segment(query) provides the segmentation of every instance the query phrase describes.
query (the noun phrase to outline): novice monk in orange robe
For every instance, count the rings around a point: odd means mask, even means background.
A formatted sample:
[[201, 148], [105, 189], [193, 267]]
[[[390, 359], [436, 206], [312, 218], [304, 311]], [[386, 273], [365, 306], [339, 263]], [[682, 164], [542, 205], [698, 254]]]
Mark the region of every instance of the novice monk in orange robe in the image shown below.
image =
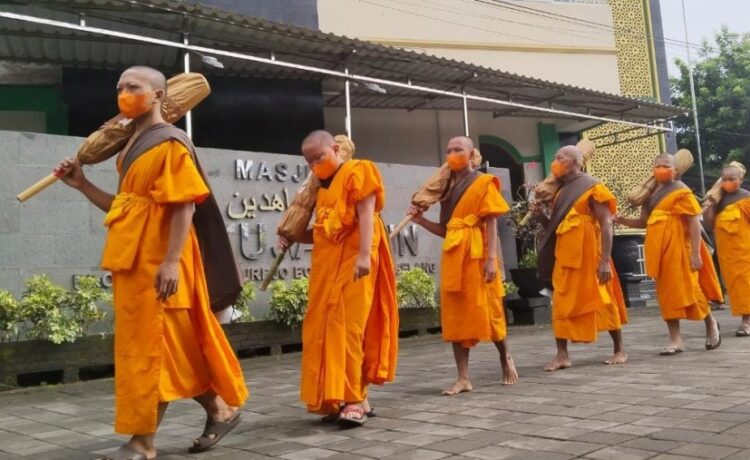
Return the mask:
[[445, 238], [441, 266], [441, 318], [443, 339], [452, 344], [458, 372], [458, 378], [454, 385], [443, 391], [444, 395], [451, 396], [473, 390], [469, 373], [469, 350], [480, 341], [493, 341], [499, 351], [504, 385], [517, 384], [518, 376], [505, 342], [506, 330], [503, 302], [505, 293], [499, 276], [497, 218], [510, 210], [500, 193], [500, 184], [497, 177], [472, 170], [470, 156], [474, 150], [473, 141], [467, 137], [457, 137], [450, 140], [446, 150], [447, 160], [453, 172], [454, 187], [441, 204], [440, 222], [432, 222], [423, 217], [424, 210], [412, 207], [409, 212], [415, 222], [434, 234]]
[[719, 203], [711, 201], [703, 213], [707, 227], [713, 229], [716, 237], [719, 264], [728, 290], [731, 304], [731, 311], [734, 316], [741, 316], [742, 320], [736, 335], [742, 337], [750, 337], [750, 192], [740, 188], [743, 177], [743, 171], [733, 165], [723, 168], [722, 177], [722, 188], [725, 194]]
[[674, 157], [670, 154], [662, 154], [655, 159], [654, 176], [659, 184], [643, 206], [639, 218], [616, 217], [616, 222], [630, 227], [647, 229], [645, 244], [646, 273], [656, 281], [657, 296], [663, 318], [667, 323], [670, 335], [670, 344], [661, 351], [661, 355], [672, 355], [684, 351], [680, 330], [680, 319], [703, 320], [706, 326], [706, 349], [711, 350], [720, 347], [721, 341], [718, 323], [711, 314], [710, 307], [699, 281], [699, 272], [703, 264], [701, 246], [702, 242], [699, 217], [701, 213], [701, 207], [689, 188], [681, 182], [674, 180], [676, 174]]
[[[395, 274], [387, 232], [379, 214], [384, 205], [385, 195], [380, 173], [372, 162], [352, 159], [344, 162], [337, 154], [339, 148], [332, 135], [325, 131], [314, 131], [302, 142], [302, 153], [321, 184], [315, 206], [315, 223], [300, 243], [313, 244], [308, 306], [302, 328], [303, 352], [302, 358], [301, 397], [310, 412], [327, 415], [324, 420], [338, 420], [347, 424], [362, 425], [367, 419], [367, 392], [369, 383], [381, 385], [394, 380], [398, 350], [398, 315]], [[282, 249], [292, 243], [280, 236], [279, 245]]]
[[[698, 282], [702, 292], [712, 306], [712, 309], [723, 309], [724, 299], [723, 291], [713, 259], [712, 255], [706, 242], [701, 237], [700, 252], [702, 263], [701, 268], [698, 273]], [[680, 170], [676, 170], [675, 178], [676, 182], [681, 180]]]
[[555, 197], [550, 219], [543, 215], [539, 206], [534, 209], [545, 226], [545, 234], [542, 240], [539, 265], [540, 279], [553, 285], [552, 308], [553, 316], [552, 320], [558, 355], [544, 368], [548, 372], [571, 367], [571, 361], [568, 354], [568, 341], [579, 342], [594, 342], [599, 331], [609, 331], [614, 344], [614, 354], [605, 364], [623, 364], [628, 360], [623, 348], [621, 328], [628, 320], [624, 300], [611, 258], [612, 240], [612, 216], [616, 210], [616, 198], [605, 186], [592, 177], [582, 172], [583, 154], [576, 146], [567, 146], [559, 149], [552, 164], [552, 174], [563, 184]]
[[203, 434], [189, 450], [196, 452], [207, 450], [240, 422], [239, 406], [245, 403], [247, 391], [239, 364], [212, 311], [200, 248], [192, 222], [195, 205], [207, 199], [210, 192], [191, 156], [192, 147], [185, 134], [162, 120], [160, 109], [166, 90], [166, 80], [160, 72], [146, 67], [135, 67], [125, 71], [117, 84], [120, 111], [136, 124], [135, 134], [118, 158], [121, 181], [118, 194], [114, 196], [101, 190], [86, 179], [80, 167], [74, 160], [66, 159], [56, 168], [65, 183], [79, 190], [107, 215], [105, 221], [108, 231], [102, 262], [103, 268], [112, 271], [115, 319], [115, 431], [134, 436], [116, 451], [100, 458], [116, 460], [142, 460], [155, 458], [154, 434], [169, 401], [194, 397], [206, 410], [208, 420]]

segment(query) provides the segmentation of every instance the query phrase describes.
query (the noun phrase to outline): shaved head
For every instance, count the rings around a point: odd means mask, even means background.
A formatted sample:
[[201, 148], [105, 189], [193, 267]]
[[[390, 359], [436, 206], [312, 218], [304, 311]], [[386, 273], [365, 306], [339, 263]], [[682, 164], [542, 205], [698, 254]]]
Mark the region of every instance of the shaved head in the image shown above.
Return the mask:
[[745, 173], [740, 167], [733, 165], [728, 165], [723, 168], [722, 173], [722, 179], [727, 180], [739, 180], [741, 181], [744, 177]]
[[125, 70], [122, 75], [130, 74], [149, 84], [152, 90], [163, 90], [165, 98], [167, 94], [167, 81], [165, 75], [161, 72], [153, 68], [146, 66], [134, 66]]
[[316, 130], [307, 135], [303, 141], [301, 147], [303, 155], [310, 166], [319, 163], [327, 154], [333, 154], [338, 161], [341, 161], [337, 154], [341, 146], [336, 143], [334, 136], [330, 133], [324, 130]]
[[580, 169], [583, 165], [583, 153], [580, 148], [574, 145], [563, 146], [563, 147], [559, 149], [557, 153], [573, 161], [574, 164]]
[[473, 140], [469, 137], [465, 136], [457, 136], [450, 139], [448, 144], [449, 146], [455, 143], [458, 143], [463, 146], [466, 151], [471, 152], [475, 147]]
[[325, 147], [332, 146], [336, 143], [333, 135], [325, 130], [317, 130], [312, 132], [306, 136], [302, 143], [303, 149], [304, 149], [306, 144], [315, 144], [320, 145]]
[[654, 165], [657, 166], [675, 167], [676, 163], [674, 155], [667, 153], [662, 153], [656, 157], [654, 161]]

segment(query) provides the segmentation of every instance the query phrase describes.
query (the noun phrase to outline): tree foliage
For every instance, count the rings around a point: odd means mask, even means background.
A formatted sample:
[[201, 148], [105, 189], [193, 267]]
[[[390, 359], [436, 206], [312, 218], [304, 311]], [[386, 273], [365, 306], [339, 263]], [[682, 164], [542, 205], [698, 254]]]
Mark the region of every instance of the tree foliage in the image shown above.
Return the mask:
[[[724, 26], [714, 37], [713, 44], [705, 41], [697, 59], [693, 64], [693, 69], [702, 148], [706, 173], [717, 174], [723, 164], [735, 160], [750, 165], [750, 34], [739, 34], [731, 32]], [[677, 59], [676, 63], [680, 72], [680, 76], [671, 80], [672, 104], [686, 108], [692, 108], [688, 66], [685, 61]], [[678, 145], [697, 153], [696, 135], [691, 111], [690, 116], [679, 119], [676, 124]]]

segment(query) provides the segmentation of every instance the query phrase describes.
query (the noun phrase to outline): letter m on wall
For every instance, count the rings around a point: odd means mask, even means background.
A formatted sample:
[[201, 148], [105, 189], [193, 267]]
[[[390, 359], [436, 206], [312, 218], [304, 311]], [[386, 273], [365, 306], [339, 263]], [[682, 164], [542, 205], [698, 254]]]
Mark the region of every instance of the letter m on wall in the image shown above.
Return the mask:
[[253, 160], [248, 160], [236, 159], [235, 179], [240, 180], [251, 180], [251, 172], [253, 165]]

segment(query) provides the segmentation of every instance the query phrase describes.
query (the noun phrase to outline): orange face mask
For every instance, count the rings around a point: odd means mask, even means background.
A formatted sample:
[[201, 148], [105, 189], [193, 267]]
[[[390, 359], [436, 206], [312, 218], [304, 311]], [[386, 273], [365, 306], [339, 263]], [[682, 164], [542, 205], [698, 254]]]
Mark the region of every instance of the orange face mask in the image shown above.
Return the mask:
[[127, 92], [123, 92], [118, 95], [118, 106], [122, 115], [129, 119], [134, 119], [139, 117], [149, 111], [152, 105], [147, 101], [149, 94], [142, 93], [138, 94]]
[[449, 153], [447, 156], [447, 162], [451, 170], [455, 172], [460, 171], [464, 169], [468, 166], [469, 162], [469, 157], [467, 154], [459, 153]]
[[325, 180], [331, 177], [336, 171], [338, 167], [338, 164], [333, 154], [328, 153], [318, 162], [312, 166], [313, 173], [321, 180]]
[[551, 172], [555, 178], [560, 178], [564, 176], [568, 173], [568, 167], [564, 164], [557, 160], [554, 160], [551, 164]]
[[723, 191], [727, 193], [732, 193], [736, 192], [739, 188], [740, 184], [740, 182], [735, 180], [730, 180], [732, 181], [722, 181], [722, 182], [721, 186]]
[[653, 176], [657, 182], [669, 182], [673, 180], [674, 176], [674, 171], [671, 167], [661, 166], [655, 166], [653, 172]]

